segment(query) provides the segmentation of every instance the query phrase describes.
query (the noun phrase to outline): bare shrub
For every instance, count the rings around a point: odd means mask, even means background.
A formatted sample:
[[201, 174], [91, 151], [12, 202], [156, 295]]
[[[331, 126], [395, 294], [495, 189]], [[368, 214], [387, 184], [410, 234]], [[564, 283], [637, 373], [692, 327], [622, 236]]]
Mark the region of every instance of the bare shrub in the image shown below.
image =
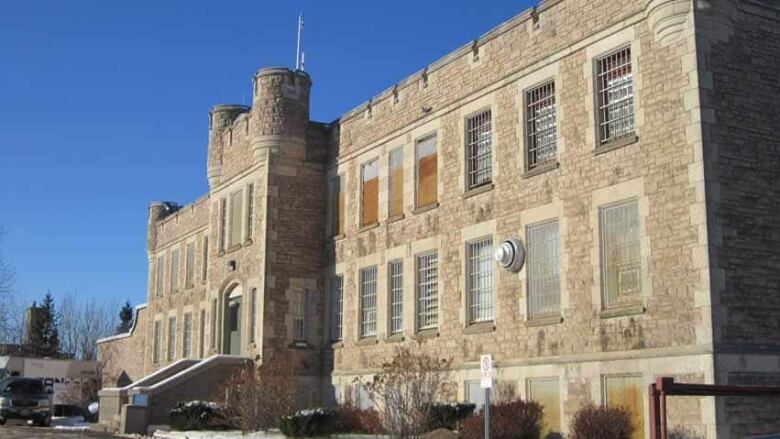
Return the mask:
[[499, 380], [496, 384], [495, 388], [492, 392], [492, 398], [495, 404], [509, 403], [517, 399], [517, 392], [516, 383], [512, 381], [506, 380]]
[[251, 364], [241, 368], [222, 386], [213, 400], [218, 401], [227, 422], [231, 426], [240, 430], [245, 433], [277, 427], [281, 418], [293, 414], [295, 410], [295, 403], [298, 384], [296, 373], [297, 368], [295, 362], [289, 358], [281, 356], [277, 356], [258, 366]]
[[[539, 439], [541, 434], [543, 411], [542, 406], [536, 402], [517, 400], [513, 401], [490, 405], [490, 439]], [[461, 437], [472, 439], [484, 438], [484, 411], [468, 418], [461, 423]]]
[[379, 413], [375, 410], [371, 409], [361, 409], [349, 402], [339, 405], [334, 408], [335, 419], [334, 426], [334, 431], [338, 433], [356, 433], [376, 435], [385, 433]]
[[414, 437], [424, 433], [431, 408], [437, 401], [447, 399], [451, 389], [451, 360], [438, 359], [417, 351], [404, 347], [396, 349], [392, 360], [381, 365], [381, 372], [373, 377], [373, 380], [365, 385], [368, 394], [377, 405], [382, 422], [387, 433], [396, 438]]
[[630, 411], [623, 406], [597, 406], [590, 404], [580, 409], [575, 415], [570, 427], [572, 439], [629, 439], [636, 427], [632, 423]]

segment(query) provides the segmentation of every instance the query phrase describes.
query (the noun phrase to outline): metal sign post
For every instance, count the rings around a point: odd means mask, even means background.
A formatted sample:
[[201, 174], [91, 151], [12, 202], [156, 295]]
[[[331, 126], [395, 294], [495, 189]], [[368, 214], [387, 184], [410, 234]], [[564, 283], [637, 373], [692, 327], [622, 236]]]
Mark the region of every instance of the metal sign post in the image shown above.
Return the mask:
[[488, 354], [486, 355], [482, 355], [480, 359], [481, 381], [481, 387], [485, 389], [485, 404], [484, 408], [485, 422], [485, 439], [489, 439], [490, 435], [490, 393], [492, 386], [493, 377], [492, 368], [492, 356]]

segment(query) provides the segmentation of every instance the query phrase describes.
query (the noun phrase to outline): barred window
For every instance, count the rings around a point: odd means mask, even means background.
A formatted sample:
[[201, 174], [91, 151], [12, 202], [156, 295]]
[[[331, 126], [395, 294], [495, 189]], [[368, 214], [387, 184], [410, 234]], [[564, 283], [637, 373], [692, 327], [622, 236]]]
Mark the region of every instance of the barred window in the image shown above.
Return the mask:
[[467, 188], [471, 189], [491, 182], [492, 178], [492, 167], [491, 158], [492, 154], [491, 135], [491, 110], [486, 110], [467, 118], [467, 131], [466, 135], [467, 141]]
[[195, 269], [194, 265], [195, 255], [195, 242], [188, 242], [186, 248], [185, 271], [185, 288], [190, 288], [194, 286], [194, 277]]
[[489, 321], [493, 321], [493, 271], [492, 267], [493, 255], [492, 237], [468, 243], [468, 279], [469, 323], [476, 323]]
[[360, 269], [360, 334], [361, 338], [366, 337], [375, 336], [377, 323], [376, 321], [377, 291], [377, 266]]
[[201, 309], [200, 313], [199, 324], [199, 342], [198, 346], [199, 352], [199, 358], [203, 358], [205, 353], [205, 331], [206, 317], [206, 313], [205, 309]]
[[403, 184], [404, 177], [403, 160], [403, 148], [397, 148], [389, 153], [389, 182], [388, 186], [389, 190], [389, 201], [388, 214], [391, 218], [399, 216], [403, 214], [403, 205], [404, 201]]
[[242, 212], [243, 210], [242, 205], [243, 191], [239, 190], [232, 193], [230, 197], [230, 225], [228, 246], [231, 247], [241, 244]]
[[417, 256], [417, 297], [418, 301], [417, 320], [418, 330], [434, 328], [438, 327], [438, 313], [439, 309], [438, 294], [438, 253], [435, 251], [426, 253]]
[[634, 90], [630, 47], [624, 47], [597, 60], [598, 101], [599, 113], [599, 129], [600, 143], [605, 144], [617, 138], [634, 132]]
[[219, 250], [224, 251], [227, 247], [227, 199], [223, 197], [220, 201], [219, 240]]
[[526, 92], [527, 156], [526, 168], [530, 171], [542, 165], [548, 164], [556, 161], [557, 142], [556, 135], [556, 110], [555, 87], [554, 81], [550, 81]]
[[167, 361], [173, 361], [175, 358], [175, 352], [176, 342], [175, 344], [176, 336], [176, 317], [169, 317], [168, 322], [168, 335], [167, 354]]
[[162, 345], [161, 347], [162, 337], [162, 330], [161, 321], [157, 320], [154, 322], [153, 337], [153, 364], [160, 364], [161, 358], [161, 353]]
[[344, 215], [345, 203], [342, 178], [341, 176], [334, 176], [329, 183], [330, 201], [330, 232], [331, 236], [337, 236], [344, 233]]
[[183, 333], [182, 354], [182, 358], [190, 358], [192, 351], [192, 313], [185, 313], [183, 320]]
[[178, 290], [179, 264], [179, 249], [175, 249], [171, 251], [170, 282], [170, 291], [174, 292]]
[[301, 289], [299, 289], [294, 292], [294, 304], [293, 302], [294, 310], [293, 320], [294, 332], [294, 341], [304, 343], [307, 341], [308, 329], [308, 321], [307, 317], [308, 305], [308, 291]]
[[435, 133], [417, 140], [415, 148], [416, 165], [416, 207], [423, 207], [438, 203], [438, 171], [437, 148], [437, 138]]
[[634, 200], [601, 208], [602, 272], [602, 287], [603, 299], [605, 307], [616, 307], [636, 303], [641, 297], [641, 268], [639, 220], [638, 202]]
[[201, 279], [204, 283], [207, 279], [208, 261], [209, 241], [208, 236], [204, 236], [203, 240], [202, 268]]
[[257, 288], [252, 288], [250, 298], [250, 328], [249, 341], [254, 343], [255, 339], [257, 314]]
[[337, 341], [343, 338], [342, 324], [343, 304], [343, 276], [337, 275], [332, 278], [331, 283], [331, 288], [330, 292], [331, 296], [331, 301], [330, 332], [332, 341]]
[[379, 179], [378, 170], [379, 172], [378, 161], [376, 159], [362, 165], [361, 170], [361, 226], [365, 226], [374, 224], [378, 221], [379, 189], [378, 185]]
[[216, 337], [217, 331], [216, 333], [217, 319], [217, 299], [212, 299], [211, 318], [211, 324], [210, 345], [212, 349], [216, 349]]
[[560, 313], [560, 271], [559, 248], [559, 225], [557, 221], [553, 221], [528, 227], [527, 231], [528, 263], [527, 269], [528, 283], [528, 309], [529, 317], [558, 314]]
[[156, 281], [155, 292], [158, 297], [163, 296], [164, 284], [164, 277], [165, 259], [163, 255], [157, 257], [156, 271], [155, 276], [156, 274]]
[[390, 334], [399, 333], [403, 331], [403, 263], [400, 259], [388, 263], [389, 284]]
[[248, 185], [247, 190], [247, 194], [246, 229], [246, 239], [248, 240], [253, 237], [254, 215], [254, 208], [255, 204], [254, 199], [255, 194], [254, 187], [254, 183]]

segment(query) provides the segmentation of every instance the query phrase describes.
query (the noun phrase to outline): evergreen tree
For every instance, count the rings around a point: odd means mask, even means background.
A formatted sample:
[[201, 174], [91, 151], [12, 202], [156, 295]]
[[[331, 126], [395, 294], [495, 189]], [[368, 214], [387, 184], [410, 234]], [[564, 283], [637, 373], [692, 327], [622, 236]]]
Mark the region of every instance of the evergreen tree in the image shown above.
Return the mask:
[[56, 311], [53, 296], [48, 291], [41, 306], [37, 307], [33, 303], [30, 326], [30, 337], [29, 341], [34, 354], [43, 357], [57, 357], [60, 347], [58, 326], [59, 322], [59, 317]]
[[133, 309], [128, 300], [119, 312], [120, 324], [117, 329], [117, 334], [125, 333], [129, 332], [131, 328], [133, 320]]

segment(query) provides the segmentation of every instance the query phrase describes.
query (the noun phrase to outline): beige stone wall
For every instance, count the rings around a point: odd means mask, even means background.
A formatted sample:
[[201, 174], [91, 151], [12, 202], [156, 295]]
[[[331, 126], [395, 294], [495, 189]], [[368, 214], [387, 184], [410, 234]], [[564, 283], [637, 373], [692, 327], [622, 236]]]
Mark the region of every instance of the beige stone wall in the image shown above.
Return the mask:
[[149, 313], [147, 307], [141, 307], [136, 310], [135, 321], [131, 332], [106, 339], [98, 344], [99, 357], [102, 368], [102, 383], [104, 387], [113, 387], [125, 384], [127, 380], [135, 381], [147, 374], [146, 363], [146, 356], [147, 346], [146, 329], [149, 324]]

